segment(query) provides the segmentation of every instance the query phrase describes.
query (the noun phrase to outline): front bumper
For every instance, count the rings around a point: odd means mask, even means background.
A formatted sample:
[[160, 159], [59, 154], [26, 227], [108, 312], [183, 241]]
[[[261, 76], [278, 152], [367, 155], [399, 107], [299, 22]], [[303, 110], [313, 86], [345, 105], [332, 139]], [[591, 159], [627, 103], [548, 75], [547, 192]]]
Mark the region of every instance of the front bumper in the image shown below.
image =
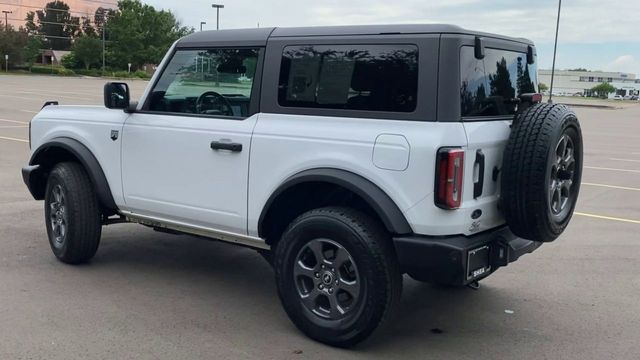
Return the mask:
[[416, 235], [397, 237], [393, 239], [396, 251], [400, 264], [405, 271], [418, 280], [451, 285], [465, 285], [481, 279], [489, 275], [497, 269], [517, 260], [520, 256], [535, 251], [542, 243], [522, 239], [513, 234], [508, 227], [508, 225], [472, 236], [457, 236], [435, 237]]

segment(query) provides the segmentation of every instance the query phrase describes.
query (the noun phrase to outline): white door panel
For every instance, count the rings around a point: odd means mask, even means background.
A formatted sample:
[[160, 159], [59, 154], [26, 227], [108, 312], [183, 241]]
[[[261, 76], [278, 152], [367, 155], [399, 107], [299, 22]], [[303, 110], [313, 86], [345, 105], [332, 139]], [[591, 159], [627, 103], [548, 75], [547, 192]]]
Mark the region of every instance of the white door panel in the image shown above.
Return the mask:
[[[246, 234], [247, 181], [251, 136], [258, 115], [242, 120], [169, 115], [135, 113], [125, 123], [122, 139], [123, 143], [123, 186], [126, 205], [129, 211], [240, 233]], [[210, 147], [213, 141], [240, 143], [243, 151], [215, 150]]]
[[[348, 171], [368, 179], [386, 193], [407, 216], [407, 220], [414, 230], [419, 229], [425, 234], [436, 232], [439, 224], [432, 222], [428, 215], [436, 208], [432, 199], [428, 207], [421, 207], [416, 211], [410, 211], [418, 204], [425, 204], [424, 199], [431, 198], [434, 190], [434, 174], [436, 153], [439, 148], [445, 146], [466, 146], [467, 141], [462, 123], [446, 123], [335, 117], [308, 116], [275, 114], [261, 114], [253, 136], [250, 173], [248, 219], [250, 236], [258, 235], [258, 221], [263, 208], [271, 194], [289, 177], [305, 170], [317, 168], [334, 168]], [[388, 134], [401, 134], [407, 143], [392, 148], [396, 163], [386, 164], [396, 169], [386, 169], [376, 166], [374, 150], [377, 139]], [[453, 218], [458, 224], [467, 222], [466, 218], [461, 216]], [[397, 151], [402, 156], [395, 156]], [[420, 226], [428, 223], [428, 227]]]

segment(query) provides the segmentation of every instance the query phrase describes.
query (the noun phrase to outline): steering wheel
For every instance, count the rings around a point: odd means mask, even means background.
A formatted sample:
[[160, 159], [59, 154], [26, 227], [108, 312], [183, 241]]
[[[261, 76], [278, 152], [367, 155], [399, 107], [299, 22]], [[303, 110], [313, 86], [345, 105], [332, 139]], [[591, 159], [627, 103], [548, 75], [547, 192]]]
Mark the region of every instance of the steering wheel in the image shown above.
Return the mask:
[[214, 91], [207, 91], [199, 96], [196, 102], [196, 112], [199, 114], [209, 114], [213, 115], [234, 116], [234, 114], [230, 103], [225, 97], [218, 93]]

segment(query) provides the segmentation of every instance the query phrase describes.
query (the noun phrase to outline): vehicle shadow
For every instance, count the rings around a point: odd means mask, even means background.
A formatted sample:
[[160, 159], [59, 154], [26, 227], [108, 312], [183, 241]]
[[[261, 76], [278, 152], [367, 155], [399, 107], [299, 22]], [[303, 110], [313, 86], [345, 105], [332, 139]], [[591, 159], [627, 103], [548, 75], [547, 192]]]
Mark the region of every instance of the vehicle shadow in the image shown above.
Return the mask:
[[[257, 327], [272, 328], [287, 334], [289, 342], [298, 346], [315, 348], [323, 346], [305, 338], [289, 321], [281, 307], [275, 287], [273, 269], [256, 251], [220, 242], [206, 240], [185, 235], [177, 236], [160, 233], [136, 226], [125, 225], [105, 232], [99, 253], [90, 266], [96, 271], [117, 272], [135, 278], [131, 281], [145, 281], [146, 287], [159, 287], [165, 291], [174, 285], [187, 289], [205, 303], [224, 296], [226, 309], [217, 308], [221, 311], [242, 312], [244, 307], [255, 307], [263, 310], [252, 314]], [[354, 352], [380, 355], [397, 350], [401, 346], [411, 343], [436, 344], [443, 346], [454, 337], [462, 333], [485, 334], [491, 337], [490, 342], [498, 342], [502, 331], [494, 331], [496, 327], [504, 329], [499, 320], [485, 320], [494, 317], [504, 317], [504, 308], [500, 308], [500, 304], [513, 303], [512, 294], [484, 285], [477, 291], [466, 288], [448, 287], [420, 283], [405, 276], [403, 296], [398, 310], [386, 325], [371, 338], [350, 351], [335, 350], [344, 355]], [[450, 344], [450, 350], [455, 350], [454, 344]]]

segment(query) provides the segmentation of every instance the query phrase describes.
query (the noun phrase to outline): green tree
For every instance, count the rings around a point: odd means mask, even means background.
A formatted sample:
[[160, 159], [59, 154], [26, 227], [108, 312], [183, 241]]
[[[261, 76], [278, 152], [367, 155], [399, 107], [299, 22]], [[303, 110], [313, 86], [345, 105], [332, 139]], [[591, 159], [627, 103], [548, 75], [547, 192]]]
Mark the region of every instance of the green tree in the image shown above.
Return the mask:
[[152, 6], [143, 4], [138, 0], [120, 0], [118, 4], [118, 10], [107, 19], [106, 26], [109, 43], [109, 62], [111, 66], [123, 69], [127, 68], [128, 63], [133, 64], [133, 69], [137, 69], [147, 63], [158, 64], [168, 49], [174, 41], [194, 31], [193, 28], [183, 27], [171, 12], [162, 10], [158, 11]]
[[96, 29], [92, 26], [91, 21], [88, 17], [83, 17], [82, 20], [82, 31], [83, 35], [88, 36], [98, 36]]
[[39, 28], [37, 24], [35, 19], [36, 13], [32, 11], [31, 11], [27, 13], [25, 20], [26, 20], [25, 27], [25, 28], [29, 35], [38, 35], [38, 32]]
[[23, 29], [16, 30], [13, 26], [4, 27], [6, 26], [0, 23], [2, 30], [0, 33], [0, 66], [3, 70], [6, 66], [5, 55], [9, 55], [9, 68], [12, 68], [19, 64], [23, 64], [23, 50], [28, 41], [28, 33]]
[[35, 14], [32, 12], [28, 13], [26, 18], [27, 22], [26, 28], [32, 32], [35, 26], [37, 34], [44, 36], [46, 40], [46, 46], [56, 50], [69, 50], [71, 46], [72, 38], [79, 35], [81, 32], [80, 21], [78, 17], [71, 16], [69, 6], [62, 1], [53, 1], [46, 4], [43, 10], [38, 10]]
[[72, 49], [75, 56], [78, 61], [82, 62], [87, 70], [92, 66], [100, 62], [102, 54], [102, 44], [101, 40], [95, 37], [88, 36], [84, 36], [76, 39], [73, 45]]
[[94, 15], [93, 24], [94, 22], [95, 32], [100, 36], [102, 36], [102, 31], [105, 24], [109, 18], [115, 15], [116, 10], [100, 7], [96, 11]]
[[607, 98], [609, 93], [614, 93], [617, 89], [609, 83], [605, 82], [593, 87], [591, 91], [595, 93], [600, 97]]
[[74, 53], [72, 52], [70, 53], [65, 55], [61, 58], [60, 62], [63, 67], [67, 69], [75, 69], [79, 67], [79, 63]]
[[539, 92], [543, 93], [544, 92], [548, 91], [549, 89], [549, 88], [546, 84], [542, 83], [539, 83], [538, 86]]
[[23, 61], [26, 63], [30, 70], [33, 66], [34, 63], [40, 54], [43, 47], [43, 41], [39, 37], [35, 36], [30, 36], [23, 50]]

